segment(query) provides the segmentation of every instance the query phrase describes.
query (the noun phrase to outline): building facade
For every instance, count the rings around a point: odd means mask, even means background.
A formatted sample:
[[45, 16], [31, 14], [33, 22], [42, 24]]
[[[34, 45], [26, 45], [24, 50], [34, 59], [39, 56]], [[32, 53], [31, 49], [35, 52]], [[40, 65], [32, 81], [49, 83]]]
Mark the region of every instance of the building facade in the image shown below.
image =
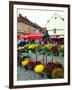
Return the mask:
[[54, 35], [57, 36], [64, 35], [64, 19], [59, 16], [58, 14], [54, 14], [53, 17], [52, 16], [50, 20], [48, 20], [47, 25], [47, 29], [50, 36]]
[[19, 16], [17, 19], [17, 32], [20, 33], [27, 34], [31, 34], [37, 32], [39, 32], [38, 28], [40, 27], [38, 26], [34, 23], [33, 23], [25, 16], [24, 18], [20, 13]]

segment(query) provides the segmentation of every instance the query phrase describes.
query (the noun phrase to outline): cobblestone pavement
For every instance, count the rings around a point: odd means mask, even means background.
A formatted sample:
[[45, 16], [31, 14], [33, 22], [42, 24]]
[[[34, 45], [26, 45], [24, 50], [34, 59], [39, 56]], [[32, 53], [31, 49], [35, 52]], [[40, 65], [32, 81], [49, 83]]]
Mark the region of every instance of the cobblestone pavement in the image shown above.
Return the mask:
[[44, 76], [42, 78], [41, 75], [38, 74], [31, 70], [27, 70], [23, 67], [19, 66], [17, 68], [17, 79], [18, 81], [27, 80], [36, 80], [47, 79], [46, 75], [44, 73]]
[[[17, 79], [18, 81], [27, 80], [36, 80], [47, 79], [46, 75], [44, 73], [44, 77], [40, 77], [42, 76], [38, 74], [31, 70], [27, 70], [23, 67], [21, 66], [17, 66]], [[56, 60], [60, 60], [63, 66], [64, 64], [64, 57], [62, 57], [54, 56], [53, 58], [53, 62]], [[46, 57], [44, 57], [44, 63], [45, 65], [47, 61], [47, 63], [51, 61], [52, 61], [52, 57], [51, 56], [47, 56], [47, 60], [46, 62]], [[40, 60], [42, 64], [43, 62], [43, 56], [42, 55], [38, 55], [37, 58], [38, 62]], [[36, 56], [32, 54], [32, 60], [36, 61], [35, 60]]]

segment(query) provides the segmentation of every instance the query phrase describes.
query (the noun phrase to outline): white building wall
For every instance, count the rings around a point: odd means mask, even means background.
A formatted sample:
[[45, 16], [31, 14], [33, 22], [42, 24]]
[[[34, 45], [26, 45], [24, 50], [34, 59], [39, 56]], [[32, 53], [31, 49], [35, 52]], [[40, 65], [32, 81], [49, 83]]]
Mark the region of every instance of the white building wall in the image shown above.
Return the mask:
[[[64, 20], [62, 20], [56, 13], [47, 23], [47, 28], [49, 35], [64, 35]], [[56, 33], [54, 33], [54, 29], [56, 29]], [[56, 16], [56, 20], [55, 18]]]

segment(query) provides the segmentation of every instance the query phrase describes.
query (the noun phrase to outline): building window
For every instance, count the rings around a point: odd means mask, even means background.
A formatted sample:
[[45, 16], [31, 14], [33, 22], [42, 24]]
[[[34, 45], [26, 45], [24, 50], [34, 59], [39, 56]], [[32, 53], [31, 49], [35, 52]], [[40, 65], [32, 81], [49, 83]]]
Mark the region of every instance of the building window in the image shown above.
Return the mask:
[[56, 29], [54, 29], [54, 33], [56, 33]]
[[54, 18], [57, 19], [57, 17]]

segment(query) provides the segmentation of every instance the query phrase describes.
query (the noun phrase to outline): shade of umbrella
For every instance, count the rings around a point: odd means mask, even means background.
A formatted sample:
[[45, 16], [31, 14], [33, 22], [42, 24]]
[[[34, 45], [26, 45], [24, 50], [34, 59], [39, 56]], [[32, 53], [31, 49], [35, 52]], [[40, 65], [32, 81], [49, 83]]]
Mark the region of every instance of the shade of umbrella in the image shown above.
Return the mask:
[[31, 39], [40, 39], [44, 36], [40, 33], [33, 33], [29, 35], [28, 38]]

